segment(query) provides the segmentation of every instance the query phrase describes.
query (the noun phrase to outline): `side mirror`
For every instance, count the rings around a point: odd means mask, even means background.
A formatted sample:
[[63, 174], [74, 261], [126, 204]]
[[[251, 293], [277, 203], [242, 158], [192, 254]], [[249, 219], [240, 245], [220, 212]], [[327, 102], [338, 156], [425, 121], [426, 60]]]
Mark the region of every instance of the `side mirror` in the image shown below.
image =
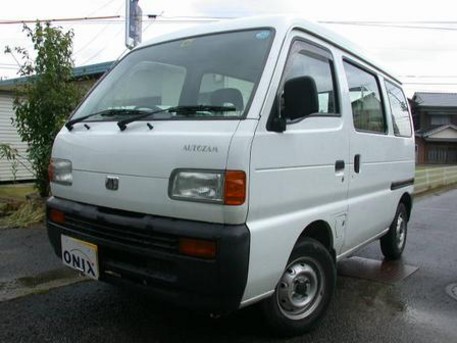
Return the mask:
[[280, 107], [282, 108], [283, 98], [282, 94], [277, 96], [274, 102], [271, 113], [269, 119], [267, 123], [267, 130], [270, 131], [280, 133], [284, 132], [286, 129], [286, 125], [287, 123], [285, 118], [279, 114], [283, 111], [280, 111]]
[[313, 78], [309, 76], [303, 76], [287, 80], [284, 86], [284, 107], [282, 112], [282, 116], [292, 120], [304, 117], [319, 111], [319, 107], [318, 94], [316, 84]]
[[270, 123], [269, 126], [269, 130], [271, 131], [280, 133], [285, 131], [286, 129], [286, 119], [282, 117], [276, 116], [272, 118]]

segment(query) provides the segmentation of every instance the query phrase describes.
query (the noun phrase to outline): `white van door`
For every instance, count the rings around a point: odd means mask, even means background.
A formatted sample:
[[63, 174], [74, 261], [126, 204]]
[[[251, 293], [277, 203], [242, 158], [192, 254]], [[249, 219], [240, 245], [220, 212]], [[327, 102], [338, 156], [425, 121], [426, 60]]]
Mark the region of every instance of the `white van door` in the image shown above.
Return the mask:
[[350, 131], [350, 152], [351, 156], [350, 179], [348, 198], [349, 209], [346, 236], [343, 251], [350, 250], [355, 247], [378, 235], [389, 226], [395, 212], [396, 205], [392, 196], [390, 188], [393, 181], [393, 162], [397, 153], [394, 138], [388, 134], [388, 126], [386, 118], [386, 110], [382, 101], [380, 81], [376, 75], [358, 64], [345, 60], [343, 63], [348, 85], [350, 105], [347, 110], [352, 113], [353, 127]]
[[[279, 133], [268, 130], [268, 125], [259, 124], [253, 140], [251, 156], [248, 226], [251, 232], [251, 245], [248, 288], [245, 296], [249, 297], [250, 293], [257, 294], [273, 289], [281, 272], [298, 237], [309, 224], [316, 220], [325, 220], [332, 231], [336, 250], [343, 239], [344, 218], [347, 208], [349, 141], [346, 126], [341, 115], [332, 54], [330, 50], [297, 38], [292, 41], [279, 89], [274, 88], [268, 96], [277, 97], [273, 111], [277, 111], [285, 82], [292, 79], [305, 77], [316, 86], [318, 104], [302, 117], [290, 112], [285, 131]], [[307, 102], [313, 94], [299, 94]], [[337, 223], [341, 223], [339, 232], [334, 232]], [[271, 109], [266, 109], [267, 117]]]

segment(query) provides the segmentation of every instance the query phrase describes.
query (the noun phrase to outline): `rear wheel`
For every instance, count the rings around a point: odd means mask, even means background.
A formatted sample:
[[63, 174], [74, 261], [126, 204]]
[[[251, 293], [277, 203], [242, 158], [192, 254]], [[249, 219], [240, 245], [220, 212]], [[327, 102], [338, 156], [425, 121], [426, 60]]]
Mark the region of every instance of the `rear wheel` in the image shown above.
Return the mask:
[[407, 231], [407, 224], [408, 220], [406, 208], [404, 204], [401, 202], [398, 206], [396, 214], [387, 234], [381, 238], [380, 243], [382, 252], [386, 259], [395, 260], [400, 258], [403, 252], [406, 243]]
[[315, 240], [307, 238], [297, 243], [293, 250], [288, 263], [275, 289], [275, 293], [262, 304], [265, 316], [271, 327], [280, 335], [289, 336], [301, 334], [312, 329], [325, 312], [329, 304], [334, 290], [336, 278], [336, 271], [335, 264], [330, 254], [322, 244]]

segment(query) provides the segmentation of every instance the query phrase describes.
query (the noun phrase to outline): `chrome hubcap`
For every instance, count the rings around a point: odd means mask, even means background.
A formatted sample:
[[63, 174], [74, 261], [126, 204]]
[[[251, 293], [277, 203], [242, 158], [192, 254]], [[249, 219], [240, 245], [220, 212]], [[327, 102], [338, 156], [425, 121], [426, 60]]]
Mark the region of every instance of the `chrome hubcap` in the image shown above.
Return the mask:
[[403, 216], [403, 214], [400, 214], [397, 219], [396, 228], [396, 239], [398, 249], [402, 249], [404, 245], [406, 237], [406, 222]]
[[296, 320], [304, 318], [314, 311], [319, 304], [322, 298], [323, 280], [323, 273], [319, 264], [308, 258], [301, 258], [291, 263], [286, 269], [277, 287], [276, 296], [278, 305], [282, 313], [288, 318]]

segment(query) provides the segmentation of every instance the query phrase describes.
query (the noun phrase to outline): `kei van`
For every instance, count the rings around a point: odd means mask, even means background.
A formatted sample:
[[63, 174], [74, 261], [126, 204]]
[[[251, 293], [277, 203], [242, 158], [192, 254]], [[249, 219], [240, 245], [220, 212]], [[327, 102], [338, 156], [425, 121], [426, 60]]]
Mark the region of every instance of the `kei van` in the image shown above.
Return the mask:
[[335, 287], [336, 263], [377, 238], [387, 259], [399, 259], [406, 243], [407, 225], [411, 213], [414, 170], [414, 140], [408, 103], [399, 81], [346, 40], [316, 25], [300, 19], [274, 16], [233, 20], [196, 27], [155, 39], [131, 51], [92, 89], [59, 133], [54, 144], [50, 169], [52, 196], [47, 203], [47, 222], [49, 237], [57, 255], [68, 265], [102, 281], [140, 286], [161, 299], [181, 306], [222, 314], [259, 302], [268, 323], [281, 334], [299, 334], [312, 328], [326, 311]]

